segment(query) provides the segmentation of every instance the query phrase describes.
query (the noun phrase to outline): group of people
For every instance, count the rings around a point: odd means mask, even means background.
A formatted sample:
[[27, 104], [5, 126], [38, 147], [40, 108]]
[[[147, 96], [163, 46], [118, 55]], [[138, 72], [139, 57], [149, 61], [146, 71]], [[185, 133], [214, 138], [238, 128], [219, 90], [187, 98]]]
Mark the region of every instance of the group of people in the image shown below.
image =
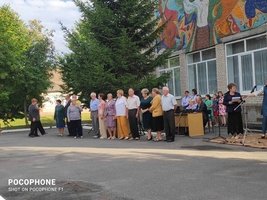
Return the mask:
[[67, 95], [65, 98], [66, 103], [64, 107], [61, 100], [56, 100], [56, 105], [54, 115], [54, 119], [56, 122], [56, 126], [58, 130], [59, 131], [58, 136], [64, 136], [64, 129], [66, 125], [69, 133], [68, 137], [69, 136], [71, 136], [75, 138], [82, 138], [83, 136], [83, 132], [81, 114], [83, 109], [81, 105], [81, 102], [78, 100], [77, 95]]
[[[115, 139], [116, 137], [121, 140], [140, 140], [139, 130], [141, 125], [143, 130], [147, 131], [147, 140], [163, 141], [162, 134], [163, 130], [165, 130], [167, 142], [173, 142], [175, 139], [175, 125], [174, 114], [177, 104], [175, 97], [169, 93], [169, 87], [163, 87], [161, 96], [160, 90], [157, 88], [153, 88], [151, 92], [145, 88], [141, 90], [142, 97], [137, 96], [131, 87], [128, 91], [128, 97], [124, 97], [124, 90], [118, 89], [116, 98], [115, 99], [111, 93], [107, 94], [107, 100], [105, 100], [105, 95], [101, 93], [96, 96], [96, 92], [92, 92], [90, 96], [91, 100], [89, 105], [92, 122], [92, 129], [94, 133], [94, 137], [102, 139]], [[154, 139], [152, 135], [151, 131], [158, 132]]]
[[[56, 122], [56, 126], [59, 132], [58, 134], [59, 136], [63, 136], [65, 127], [67, 125], [69, 136], [72, 136], [76, 138], [81, 138], [83, 137], [83, 133], [81, 121], [81, 114], [82, 110], [81, 103], [78, 99], [76, 95], [67, 95], [66, 98], [66, 105], [64, 106], [62, 105], [62, 101], [58, 99], [57, 101], [56, 99], [56, 105], [54, 115], [54, 119]], [[44, 129], [41, 122], [40, 117], [40, 108], [38, 107], [38, 103], [37, 99], [33, 98], [31, 101], [31, 104], [28, 109], [29, 120], [31, 121], [31, 129], [29, 135], [31, 137], [39, 137], [37, 130], [39, 129], [39, 130], [42, 136], [43, 135], [47, 134]]]
[[[244, 133], [242, 119], [241, 108], [240, 104], [242, 100], [241, 94], [237, 92], [237, 84], [231, 83], [227, 86], [229, 90], [224, 95], [222, 91], [215, 93], [212, 98], [209, 94], [205, 95], [204, 106], [202, 110], [203, 114], [204, 124], [202, 125], [207, 126], [227, 126], [228, 130], [228, 134], [230, 134], [235, 137]], [[192, 90], [192, 95], [190, 96], [188, 91], [185, 91], [185, 95], [182, 100], [182, 106], [185, 110], [189, 111], [193, 111], [197, 110], [197, 99], [198, 95], [195, 89]]]
[[[128, 91], [128, 96], [125, 98], [123, 89], [117, 90], [117, 95], [115, 99], [111, 93], [110, 93], [105, 96], [102, 92], [97, 95], [94, 91], [90, 95], [90, 102], [89, 107], [91, 115], [92, 125], [92, 129], [94, 133], [94, 137], [102, 139], [113, 139], [117, 138], [121, 140], [140, 140], [139, 130], [141, 125], [144, 131], [147, 131], [147, 140], [159, 141], [163, 141], [162, 132], [165, 131], [166, 135], [166, 142], [173, 142], [175, 139], [175, 118], [174, 113], [177, 106], [177, 102], [174, 96], [169, 93], [169, 87], [163, 87], [161, 96], [160, 90], [157, 88], [153, 88], [151, 92], [146, 88], [141, 91], [142, 97], [135, 95], [135, 92], [131, 87]], [[73, 136], [75, 138], [83, 138], [83, 131], [81, 121], [81, 115], [82, 109], [81, 104], [76, 95], [67, 95], [65, 107], [60, 100], [57, 100], [55, 109], [54, 118], [56, 122], [56, 126], [59, 132], [58, 135], [63, 137], [65, 125], [67, 125], [69, 136]], [[36, 129], [39, 129], [42, 135], [46, 134], [41, 124], [39, 110], [36, 99], [32, 99], [32, 103], [29, 107], [29, 118], [31, 121], [31, 131], [29, 136], [34, 137], [39, 136]], [[152, 131], [158, 132], [154, 139], [152, 135]]]
[[[115, 139], [117, 135], [119, 140], [139, 140], [140, 136], [138, 130], [142, 129], [147, 132], [147, 140], [162, 141], [163, 139], [161, 133], [164, 131], [166, 135], [166, 142], [173, 142], [175, 139], [176, 128], [175, 125], [175, 113], [177, 110], [177, 102], [174, 96], [169, 93], [169, 87], [162, 87], [162, 95], [158, 88], [153, 88], [151, 92], [145, 88], [141, 90], [141, 97], [137, 96], [131, 87], [128, 91], [128, 98], [125, 97], [123, 90], [118, 90], [116, 98], [113, 98], [112, 94], [107, 94], [107, 101], [103, 99], [104, 95], [100, 93], [97, 97], [93, 91], [90, 96], [91, 100], [89, 105], [91, 113], [92, 125], [92, 129], [96, 138], [105, 139]], [[181, 106], [184, 111], [191, 112], [199, 112], [203, 113], [203, 127], [208, 123], [212, 123], [214, 116], [221, 117], [222, 125], [226, 125], [226, 111], [227, 107], [224, 101], [224, 95], [221, 91], [218, 94], [214, 95], [212, 100], [211, 95], [206, 95], [205, 101], [200, 94], [198, 94], [196, 89], [193, 89], [191, 96], [189, 91], [185, 91], [185, 95], [181, 101]], [[157, 133], [154, 139], [152, 135], [152, 131]]]
[[[91, 115], [92, 125], [92, 129], [95, 138], [106, 139], [113, 139], [117, 138], [121, 140], [139, 140], [140, 136], [139, 132], [140, 128], [147, 132], [147, 140], [159, 141], [163, 141], [162, 132], [164, 131], [166, 135], [166, 142], [173, 142], [175, 139], [175, 134], [176, 130], [175, 123], [175, 114], [177, 106], [177, 102], [174, 96], [169, 93], [169, 87], [162, 87], [162, 95], [158, 88], [153, 88], [151, 92], [145, 88], [141, 90], [141, 97], [137, 96], [132, 88], [129, 88], [127, 98], [124, 94], [122, 89], [117, 90], [117, 96], [114, 98], [112, 94], [110, 93], [105, 96], [102, 92], [97, 95], [94, 91], [90, 95], [90, 99], [89, 107]], [[81, 121], [81, 115], [82, 109], [81, 104], [76, 95], [67, 95], [65, 99], [67, 103], [63, 106], [61, 100], [57, 100], [55, 109], [54, 118], [59, 132], [58, 135], [63, 137], [65, 125], [67, 125], [69, 136], [76, 138], [83, 138], [83, 131]], [[203, 127], [214, 115], [214, 104], [209, 95], [206, 95], [206, 99], [204, 102], [201, 96], [197, 94], [197, 90], [193, 88], [191, 96], [188, 91], [185, 91], [185, 97], [182, 98], [181, 105], [184, 110], [203, 113]], [[33, 98], [32, 103], [29, 107], [29, 115], [32, 122], [30, 136], [38, 136], [37, 129], [39, 129], [42, 135], [46, 134], [40, 121], [39, 109], [37, 104], [37, 100]], [[225, 110], [223, 94], [219, 93], [218, 105], [222, 114], [221, 116], [225, 116]], [[152, 131], [157, 133], [155, 138], [153, 138]]]
[[[222, 91], [218, 91], [220, 92], [213, 94], [213, 96], [209, 95], [211, 94], [207, 94], [205, 95], [204, 104], [204, 113], [205, 125], [208, 126], [212, 127], [213, 125], [216, 126], [220, 125], [225, 127], [227, 123], [226, 118], [227, 113], [226, 110], [226, 104], [225, 106], [223, 102], [224, 100], [224, 95]], [[190, 95], [189, 91], [185, 91], [184, 96], [182, 99], [181, 104], [182, 108], [186, 111], [189, 112], [193, 111], [193, 112], [197, 110], [197, 104], [198, 106], [197, 97], [201, 98], [201, 96], [197, 94], [197, 90], [193, 88], [192, 93], [192, 95]]]
[[[158, 88], [153, 88], [151, 92], [145, 88], [141, 90], [141, 97], [137, 96], [131, 87], [126, 98], [123, 90], [119, 89], [115, 98], [110, 93], [105, 96], [102, 92], [97, 95], [94, 91], [90, 95], [90, 102], [89, 107], [91, 115], [92, 125], [92, 130], [96, 138], [104, 139], [139, 140], [140, 136], [139, 132], [140, 128], [147, 132], [147, 140], [159, 141], [163, 141], [162, 132], [164, 131], [166, 135], [165, 141], [170, 142], [174, 142], [176, 129], [175, 124], [175, 114], [177, 107], [177, 102], [175, 98], [169, 91], [169, 87], [162, 87], [162, 95]], [[196, 89], [192, 90], [191, 96], [189, 91], [185, 91], [185, 95], [181, 100], [181, 108], [187, 112], [203, 112], [203, 127], [207, 126], [218, 125], [227, 126], [229, 134], [233, 135], [234, 137], [244, 133], [240, 103], [243, 101], [241, 94], [237, 92], [237, 84], [231, 83], [227, 86], [229, 91], [224, 94], [220, 91], [211, 97], [208, 93], [204, 99], [198, 94]], [[54, 117], [60, 136], [64, 136], [64, 129], [67, 124], [69, 135], [75, 138], [83, 138], [83, 131], [81, 121], [81, 115], [82, 109], [81, 104], [76, 95], [67, 95], [65, 107], [62, 105], [61, 100], [57, 100]], [[40, 117], [38, 105], [38, 101], [34, 98], [28, 110], [31, 123], [31, 130], [29, 136], [34, 137], [38, 136], [37, 129], [44, 135], [46, 134], [40, 121]], [[267, 127], [266, 123], [265, 110], [264, 103], [267, 97], [263, 101], [263, 137], [265, 137]], [[157, 132], [156, 137], [153, 138], [152, 132]]]

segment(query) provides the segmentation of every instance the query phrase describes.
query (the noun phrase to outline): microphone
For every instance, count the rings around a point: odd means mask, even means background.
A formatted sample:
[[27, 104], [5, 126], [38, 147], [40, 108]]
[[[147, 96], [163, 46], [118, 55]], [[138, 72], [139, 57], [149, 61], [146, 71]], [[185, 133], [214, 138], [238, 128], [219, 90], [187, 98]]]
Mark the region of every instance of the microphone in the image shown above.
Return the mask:
[[256, 84], [252, 89], [250, 93], [252, 93], [256, 90], [257, 86]]

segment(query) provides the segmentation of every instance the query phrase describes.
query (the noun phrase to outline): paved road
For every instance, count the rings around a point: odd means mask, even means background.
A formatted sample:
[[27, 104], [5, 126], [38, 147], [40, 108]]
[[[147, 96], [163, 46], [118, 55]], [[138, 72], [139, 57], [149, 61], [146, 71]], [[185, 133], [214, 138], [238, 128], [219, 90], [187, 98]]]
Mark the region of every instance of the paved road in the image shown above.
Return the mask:
[[[54, 129], [50, 129], [48, 135], [37, 138], [28, 138], [26, 133], [8, 133], [0, 136], [0, 194], [8, 200], [29, 199], [52, 200], [56, 199], [117, 200], [202, 200], [265, 200], [267, 196], [267, 151], [235, 146], [211, 144], [201, 139], [191, 139], [187, 137], [178, 136], [175, 143], [136, 141], [111, 141], [94, 139], [87, 135], [84, 139], [75, 139], [67, 137], [57, 137]], [[42, 179], [53, 178], [57, 180], [57, 185], [64, 188], [64, 192], [8, 192], [7, 180], [11, 178], [38, 178]]]

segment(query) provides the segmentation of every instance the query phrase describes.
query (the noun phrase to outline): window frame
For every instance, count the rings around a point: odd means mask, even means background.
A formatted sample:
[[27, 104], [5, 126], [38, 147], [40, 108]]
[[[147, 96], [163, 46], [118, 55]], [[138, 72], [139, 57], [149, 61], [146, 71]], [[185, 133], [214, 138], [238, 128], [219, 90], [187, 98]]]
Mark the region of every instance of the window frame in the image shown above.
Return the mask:
[[[217, 73], [217, 68], [216, 53], [216, 49], [215, 47], [211, 47], [202, 50], [193, 52], [186, 55], [187, 64], [188, 74], [187, 73], [188, 79], [188, 85], [190, 85], [189, 78], [189, 67], [191, 67], [195, 65], [196, 77], [196, 88], [198, 91], [199, 93], [199, 81], [198, 68], [198, 64], [202, 64], [205, 63], [206, 73], [206, 79], [207, 77], [206, 84], [207, 94], [208, 94], [212, 94], [213, 91], [208, 91], [210, 90], [209, 85], [209, 71], [208, 62], [215, 61], [216, 67], [215, 65], [216, 75]], [[202, 52], [209, 50], [213, 49], [214, 49], [215, 53], [215, 57], [210, 59], [203, 60]], [[194, 56], [192, 55], [197, 53], [201, 54], [200, 55], [200, 61], [196, 62], [189, 62], [189, 56]], [[202, 95], [207, 95], [205, 94], [199, 94]], [[218, 88], [218, 84], [216, 87]], [[193, 89], [192, 87], [191, 89]]]
[[[258, 52], [262, 51], [267, 50], [267, 47], [251, 50], [247, 50], [247, 40], [253, 39], [254, 38], [258, 38], [264, 36], [266, 37], [266, 41], [267, 40], [267, 36], [266, 32], [261, 34], [245, 38], [238, 40], [233, 41], [226, 43], [225, 44], [225, 54], [226, 66], [227, 82], [229, 85], [229, 77], [228, 70], [229, 72], [228, 65], [228, 58], [230, 58], [236, 56], [238, 57], [238, 74], [239, 80], [238, 89], [240, 93], [245, 95], [249, 94], [251, 90], [243, 90], [244, 85], [243, 84], [242, 68], [241, 57], [247, 55], [251, 55], [252, 69], [252, 84], [253, 82], [252, 88], [255, 84], [256, 86], [256, 81], [255, 62], [255, 53]], [[244, 52], [228, 55], [227, 53], [227, 49], [228, 45], [229, 45], [240, 42], [241, 41], [243, 41], [244, 45]]]
[[[171, 91], [175, 97], [176, 99], [180, 99], [181, 97], [182, 93], [180, 90], [180, 93], [181, 95], [177, 96], [176, 92], [175, 75], [175, 69], [179, 69], [180, 73], [180, 78], [181, 76], [181, 70], [180, 63], [180, 59], [179, 55], [177, 55], [169, 57], [166, 61], [167, 66], [165, 67], [160, 67], [159, 70], [160, 75], [162, 73], [170, 73], [171, 75], [170, 79], [172, 79], [173, 87], [173, 91]], [[170, 62], [171, 59], [175, 59], [173, 58], [178, 58], [179, 62], [177, 66], [175, 66], [171, 67]], [[179, 80], [180, 83], [179, 83], [181, 87], [181, 80]], [[168, 86], [168, 83], [166, 83], [166, 86]]]

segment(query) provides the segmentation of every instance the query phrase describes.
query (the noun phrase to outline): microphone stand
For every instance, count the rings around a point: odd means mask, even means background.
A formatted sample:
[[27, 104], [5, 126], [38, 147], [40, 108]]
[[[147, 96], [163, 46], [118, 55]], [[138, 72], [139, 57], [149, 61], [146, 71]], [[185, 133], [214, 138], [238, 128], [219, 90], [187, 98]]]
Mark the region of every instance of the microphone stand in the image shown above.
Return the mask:
[[221, 119], [219, 115], [218, 122], [218, 129], [219, 135], [217, 137], [211, 138], [210, 137], [209, 141], [217, 139], [222, 139], [225, 144], [227, 141], [225, 137], [221, 136]]
[[245, 144], [245, 140], [248, 133], [251, 133], [252, 135], [252, 131], [248, 128], [248, 116], [247, 107], [246, 100], [249, 99], [250, 96], [247, 96], [246, 98], [242, 100], [239, 104], [234, 110], [235, 111], [240, 107], [243, 105], [244, 105], [244, 109], [243, 111], [245, 118], [244, 120], [245, 124], [244, 133], [242, 141], [242, 145], [244, 146]]

